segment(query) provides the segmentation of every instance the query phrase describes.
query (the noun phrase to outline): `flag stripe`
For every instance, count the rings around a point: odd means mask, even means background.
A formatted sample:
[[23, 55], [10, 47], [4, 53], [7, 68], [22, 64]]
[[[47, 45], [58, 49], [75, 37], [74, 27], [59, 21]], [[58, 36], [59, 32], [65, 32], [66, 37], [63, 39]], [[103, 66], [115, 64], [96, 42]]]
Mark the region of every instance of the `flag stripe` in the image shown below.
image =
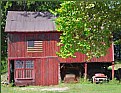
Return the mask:
[[33, 43], [37, 44], [41, 44], [43, 43], [35, 42]]
[[42, 47], [33, 47], [35, 48], [31, 47], [26, 48], [29, 49], [42, 49]]
[[44, 41], [34, 41], [35, 43], [38, 42], [42, 43]]

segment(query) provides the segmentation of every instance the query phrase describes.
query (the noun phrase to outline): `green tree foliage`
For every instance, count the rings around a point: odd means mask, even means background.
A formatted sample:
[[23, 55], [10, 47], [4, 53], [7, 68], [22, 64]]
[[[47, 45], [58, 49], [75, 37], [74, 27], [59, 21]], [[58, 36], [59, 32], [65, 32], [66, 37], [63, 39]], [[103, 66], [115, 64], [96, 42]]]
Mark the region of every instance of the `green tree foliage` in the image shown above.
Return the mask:
[[6, 18], [7, 9], [11, 7], [12, 5], [12, 3], [8, 1], [9, 2], [6, 2], [0, 1], [1, 3], [1, 69], [2, 71], [0, 72], [4, 73], [7, 69], [7, 62], [6, 57], [7, 59], [7, 35], [8, 34], [4, 33], [5, 26]]
[[104, 56], [107, 52], [107, 50], [110, 46], [111, 45], [113, 36], [112, 33], [114, 31], [117, 29], [121, 28], [121, 3], [118, 1], [107, 1], [99, 2], [93, 1], [89, 2], [83, 1], [66, 1], [60, 5], [62, 6], [56, 10], [55, 14], [58, 14], [59, 16], [56, 20], [56, 24], [57, 28], [59, 31], [63, 31], [62, 35], [60, 37], [60, 41], [58, 45], [61, 47], [60, 52], [57, 53], [59, 56], [64, 58], [69, 57], [75, 57], [74, 54], [76, 52], [80, 52], [87, 55], [89, 60], [90, 59], [93, 57], [97, 57]]
[[1, 28], [2, 33], [1, 31], [2, 35], [1, 34], [2, 38], [2, 41], [1, 39], [2, 47], [1, 45], [2, 50], [1, 48], [2, 52], [1, 50], [2, 56], [2, 60], [4, 60], [6, 55], [7, 55], [7, 51], [6, 50], [7, 46], [7, 42], [6, 35], [4, 32], [5, 25], [6, 19], [6, 12], [9, 7], [12, 6], [12, 3], [8, 2], [2, 2], [1, 9], [1, 15], [2, 13], [1, 20], [1, 24], [2, 30]]

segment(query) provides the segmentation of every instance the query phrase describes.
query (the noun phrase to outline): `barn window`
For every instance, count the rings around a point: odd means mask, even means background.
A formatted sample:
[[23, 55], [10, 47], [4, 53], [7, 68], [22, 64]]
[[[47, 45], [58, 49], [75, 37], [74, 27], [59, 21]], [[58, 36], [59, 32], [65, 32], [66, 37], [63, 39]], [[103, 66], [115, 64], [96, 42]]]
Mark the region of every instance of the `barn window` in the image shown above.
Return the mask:
[[18, 79], [33, 79], [33, 78], [34, 72], [33, 74], [34, 66], [34, 62], [31, 60], [16, 60], [15, 63], [15, 78]]
[[27, 41], [27, 52], [42, 52], [43, 50], [43, 41], [34, 41], [30, 40], [32, 41]]
[[21, 61], [17, 60], [15, 66], [17, 68], [23, 68], [24, 66], [23, 61]]
[[33, 68], [33, 66], [34, 66], [32, 61], [28, 60], [27, 62], [26, 60], [26, 66], [25, 64], [26, 68]]

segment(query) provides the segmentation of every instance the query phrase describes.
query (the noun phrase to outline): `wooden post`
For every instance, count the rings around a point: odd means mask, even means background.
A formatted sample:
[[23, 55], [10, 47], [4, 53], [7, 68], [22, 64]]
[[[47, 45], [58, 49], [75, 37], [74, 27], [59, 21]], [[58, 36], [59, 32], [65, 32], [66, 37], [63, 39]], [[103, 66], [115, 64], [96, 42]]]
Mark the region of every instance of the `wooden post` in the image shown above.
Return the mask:
[[61, 82], [61, 78], [60, 71], [60, 63], [58, 61], [58, 78], [59, 84]]
[[8, 76], [7, 77], [10, 84], [10, 60], [8, 58]]
[[112, 63], [112, 79], [114, 79], [114, 60]]
[[87, 62], [85, 62], [84, 65], [85, 70], [84, 79], [87, 79]]

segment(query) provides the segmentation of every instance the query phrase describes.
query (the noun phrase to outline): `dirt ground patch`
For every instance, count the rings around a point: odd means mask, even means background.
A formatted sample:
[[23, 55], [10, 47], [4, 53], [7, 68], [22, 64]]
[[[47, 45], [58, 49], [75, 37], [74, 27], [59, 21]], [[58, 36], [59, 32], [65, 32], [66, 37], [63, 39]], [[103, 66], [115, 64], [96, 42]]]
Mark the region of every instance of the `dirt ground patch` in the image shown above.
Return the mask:
[[45, 91], [58, 91], [62, 92], [68, 90], [70, 88], [66, 87], [62, 87], [64, 88], [45, 88], [40, 90]]
[[63, 92], [70, 89], [67, 87], [61, 87], [49, 88], [30, 88], [22, 87], [24, 88], [19, 88], [19, 90], [23, 90], [32, 91], [54, 91]]

